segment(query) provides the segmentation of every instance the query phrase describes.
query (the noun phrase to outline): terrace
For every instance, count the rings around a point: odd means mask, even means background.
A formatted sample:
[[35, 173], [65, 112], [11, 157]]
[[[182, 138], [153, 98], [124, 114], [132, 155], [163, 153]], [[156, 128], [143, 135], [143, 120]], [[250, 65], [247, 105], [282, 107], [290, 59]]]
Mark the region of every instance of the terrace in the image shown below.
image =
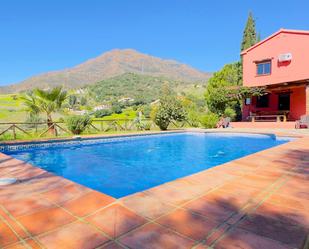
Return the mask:
[[[294, 141], [259, 152], [186, 177], [181, 178], [138, 193], [117, 199], [85, 187], [4, 154], [0, 154], [0, 177], [15, 177], [19, 179], [18, 183], [8, 186], [2, 186], [0, 193], [0, 224], [1, 230], [0, 247], [9, 248], [207, 248], [305, 248], [309, 225], [308, 193], [309, 185], [308, 181], [309, 137], [300, 131], [276, 130], [277, 135], [286, 135], [298, 137]], [[233, 132], [242, 130], [233, 129]]]

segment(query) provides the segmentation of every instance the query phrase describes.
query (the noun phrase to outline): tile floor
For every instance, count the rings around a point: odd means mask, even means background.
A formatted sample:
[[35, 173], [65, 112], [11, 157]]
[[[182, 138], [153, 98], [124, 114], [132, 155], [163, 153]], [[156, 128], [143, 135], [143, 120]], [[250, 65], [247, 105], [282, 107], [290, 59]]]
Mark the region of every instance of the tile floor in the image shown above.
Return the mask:
[[0, 153], [0, 177], [17, 177], [21, 180], [14, 185], [0, 187], [0, 248], [137, 248], [165, 248], [234, 248], [253, 249], [267, 248], [276, 249], [303, 248], [308, 237], [309, 221], [309, 137], [304, 136], [292, 142], [247, 156], [243, 158], [147, 190], [133, 195], [118, 199], [92, 190]]

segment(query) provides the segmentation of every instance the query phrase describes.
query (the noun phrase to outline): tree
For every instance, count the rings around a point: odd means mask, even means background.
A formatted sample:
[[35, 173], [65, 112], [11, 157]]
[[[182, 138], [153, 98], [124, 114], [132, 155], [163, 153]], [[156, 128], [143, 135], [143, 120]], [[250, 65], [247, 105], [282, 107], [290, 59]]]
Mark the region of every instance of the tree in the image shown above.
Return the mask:
[[252, 12], [250, 12], [247, 20], [245, 28], [243, 32], [243, 37], [241, 45], [241, 51], [243, 51], [252, 46], [257, 42], [257, 36], [255, 24], [255, 20], [254, 20]]
[[205, 96], [208, 109], [212, 112], [217, 114], [222, 115], [227, 107], [230, 107], [236, 111], [240, 108], [236, 106], [241, 104], [236, 101], [232, 100], [230, 96], [232, 93], [232, 87], [236, 87], [241, 85], [241, 76], [240, 69], [241, 71], [241, 66], [240, 62], [235, 62], [237, 63], [228, 64], [224, 66], [221, 70], [215, 73], [209, 80], [206, 91]]
[[73, 108], [75, 107], [77, 103], [77, 99], [76, 95], [70, 95], [69, 98], [68, 102], [71, 109], [75, 109]]
[[80, 103], [83, 107], [84, 106], [87, 104], [87, 98], [83, 96], [80, 98]]
[[145, 118], [150, 118], [150, 114], [152, 109], [150, 105], [145, 105], [142, 110], [143, 115], [144, 113]]
[[256, 42], [260, 42], [261, 40], [261, 33], [259, 33], [261, 32], [257, 33], [257, 38]]
[[132, 104], [133, 105], [137, 105], [135, 106], [142, 105], [143, 105], [147, 103], [146, 99], [144, 98], [146, 97], [141, 94], [140, 94], [138, 95], [137, 95]]
[[113, 112], [112, 110], [108, 109], [101, 109], [103, 110], [98, 110], [94, 112], [95, 119], [96, 118], [102, 118], [106, 116], [110, 116]]
[[235, 62], [237, 63], [228, 64], [223, 67], [223, 69], [215, 73], [209, 80], [205, 94], [206, 101], [208, 110], [219, 115], [232, 116], [236, 116], [230, 114], [236, 112], [237, 119], [241, 119], [241, 107], [243, 99], [248, 97], [255, 96], [260, 96], [265, 94], [265, 88], [261, 87], [246, 87], [242, 86], [242, 82], [239, 71], [241, 70], [241, 66], [240, 62]]
[[61, 107], [63, 103], [67, 97], [67, 92], [63, 91], [62, 87], [55, 87], [54, 89], [48, 90], [35, 89], [33, 92], [27, 93], [21, 97], [24, 103], [27, 107], [29, 112], [33, 114], [45, 113], [47, 117], [47, 124], [50, 129], [54, 131], [53, 125], [52, 114], [53, 113], [61, 109]]
[[185, 110], [180, 100], [177, 99], [176, 96], [172, 95], [165, 95], [160, 99], [160, 103], [158, 107], [154, 116], [154, 122], [158, 125], [161, 130], [166, 130], [171, 122], [174, 120], [175, 121], [181, 121], [185, 120], [187, 115]]
[[119, 114], [122, 113], [122, 108], [120, 104], [116, 102], [115, 101], [112, 105], [111, 109], [113, 113]]

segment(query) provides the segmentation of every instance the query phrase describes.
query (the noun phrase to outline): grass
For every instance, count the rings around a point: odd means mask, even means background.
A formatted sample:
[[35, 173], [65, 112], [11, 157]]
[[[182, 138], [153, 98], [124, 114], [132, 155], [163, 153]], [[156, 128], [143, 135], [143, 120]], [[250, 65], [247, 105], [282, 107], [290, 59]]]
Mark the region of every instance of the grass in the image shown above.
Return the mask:
[[137, 116], [137, 111], [135, 111], [131, 108], [126, 108], [128, 109], [123, 110], [123, 112], [119, 114], [113, 113], [112, 115], [103, 117], [104, 118], [96, 118], [93, 120], [112, 120], [125, 119], [129, 119], [131, 120], [136, 118]]
[[[0, 94], [0, 123], [8, 123], [21, 122], [25, 122], [28, 116], [28, 113], [25, 106], [24, 107], [23, 102], [20, 98], [20, 94]], [[59, 113], [55, 113], [52, 118], [56, 121], [61, 117], [63, 117], [63, 114]], [[45, 120], [45, 116], [42, 113], [41, 117]], [[4, 128], [0, 126], [0, 131]]]
[[27, 115], [27, 114], [21, 100], [20, 101], [19, 95], [15, 94], [8, 94], [4, 95], [0, 95], [0, 107], [1, 105], [0, 112], [0, 122], [21, 122], [25, 120]]

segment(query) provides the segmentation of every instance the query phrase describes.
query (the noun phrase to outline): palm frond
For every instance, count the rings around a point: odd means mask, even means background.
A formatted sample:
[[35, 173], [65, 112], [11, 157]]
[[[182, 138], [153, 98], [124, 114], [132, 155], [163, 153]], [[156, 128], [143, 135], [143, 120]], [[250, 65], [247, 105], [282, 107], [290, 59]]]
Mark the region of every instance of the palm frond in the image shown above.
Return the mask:
[[43, 112], [49, 115], [54, 112], [60, 109], [63, 103], [67, 97], [67, 92], [62, 90], [62, 87], [55, 87], [54, 89], [48, 90], [36, 89], [31, 93], [23, 95], [21, 98], [26, 106], [31, 113], [36, 113]]
[[24, 103], [27, 108], [28, 111], [33, 114], [38, 114], [40, 112], [40, 108], [34, 95], [30, 93], [26, 93], [28, 94], [23, 94], [20, 98]]

